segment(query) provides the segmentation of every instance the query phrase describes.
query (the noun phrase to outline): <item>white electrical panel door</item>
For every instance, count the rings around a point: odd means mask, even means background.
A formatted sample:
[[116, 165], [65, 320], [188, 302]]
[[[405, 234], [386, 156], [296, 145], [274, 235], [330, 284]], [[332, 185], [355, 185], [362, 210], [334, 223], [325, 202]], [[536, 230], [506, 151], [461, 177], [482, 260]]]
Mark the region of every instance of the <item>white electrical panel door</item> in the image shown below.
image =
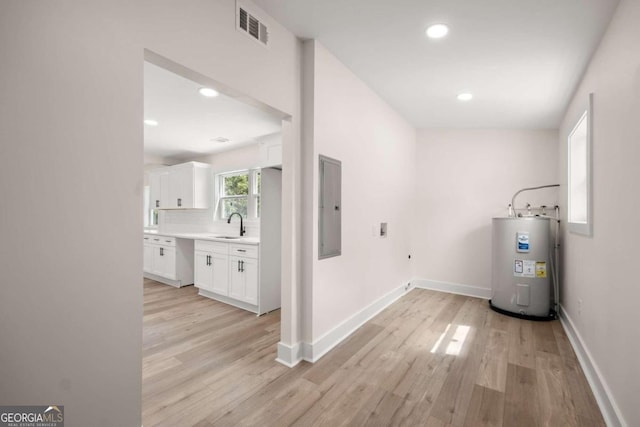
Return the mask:
[[341, 162], [324, 156], [320, 156], [319, 171], [320, 176], [319, 201], [319, 259], [327, 258], [341, 255]]

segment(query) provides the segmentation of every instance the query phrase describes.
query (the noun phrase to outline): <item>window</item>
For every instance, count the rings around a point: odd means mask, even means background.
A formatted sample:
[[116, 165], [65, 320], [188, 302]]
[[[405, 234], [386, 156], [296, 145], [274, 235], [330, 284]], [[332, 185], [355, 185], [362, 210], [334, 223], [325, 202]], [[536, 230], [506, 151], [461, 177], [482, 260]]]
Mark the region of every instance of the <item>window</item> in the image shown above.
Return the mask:
[[144, 186], [144, 202], [143, 223], [145, 228], [153, 228], [157, 227], [158, 223], [158, 210], [151, 208], [150, 195], [150, 186]]
[[593, 94], [590, 94], [587, 108], [582, 111], [568, 137], [568, 225], [571, 232], [587, 235], [591, 235], [592, 226], [590, 205], [591, 201], [591, 164], [592, 112]]
[[261, 178], [261, 174], [260, 170], [253, 170], [253, 180], [252, 190], [253, 188], [252, 194], [255, 201], [255, 211], [254, 216], [259, 219], [260, 215], [260, 192]]
[[218, 188], [217, 219], [225, 219], [234, 213], [239, 213], [245, 219], [254, 219], [259, 218], [260, 176], [260, 170], [245, 170], [235, 172], [220, 174], [217, 177]]

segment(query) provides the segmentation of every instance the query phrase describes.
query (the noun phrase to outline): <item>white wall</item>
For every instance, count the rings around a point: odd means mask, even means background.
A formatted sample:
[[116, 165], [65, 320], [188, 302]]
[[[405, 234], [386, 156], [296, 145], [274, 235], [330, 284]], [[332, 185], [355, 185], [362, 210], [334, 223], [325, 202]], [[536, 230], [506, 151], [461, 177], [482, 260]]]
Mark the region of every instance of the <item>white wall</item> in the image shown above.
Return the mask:
[[[505, 216], [513, 194], [521, 188], [557, 183], [557, 131], [501, 130], [420, 130], [416, 155], [417, 185], [412, 231], [413, 277], [427, 287], [440, 286], [456, 292], [467, 292], [472, 295], [489, 297], [491, 285], [491, 221], [493, 217]], [[526, 206], [527, 202], [536, 205], [544, 204], [554, 206], [557, 202], [558, 189], [544, 190], [521, 193], [516, 200], [517, 207]]]
[[568, 109], [560, 130], [559, 162], [560, 176], [564, 186], [561, 201], [566, 213], [566, 137], [574, 124], [573, 119], [586, 104], [588, 93], [594, 92], [593, 143], [593, 182], [594, 230], [591, 238], [565, 232], [562, 246], [564, 262], [561, 299], [565, 315], [570, 318], [586, 349], [605, 389], [609, 390], [613, 414], [617, 411], [620, 421], [629, 426], [640, 426], [640, 345], [638, 330], [640, 319], [637, 303], [640, 299], [640, 289], [636, 265], [640, 235], [636, 213], [640, 211], [640, 169], [637, 164], [640, 157], [640, 51], [637, 44], [640, 39], [640, 2], [633, 0], [622, 0], [612, 21]]
[[[317, 41], [305, 42], [305, 101], [311, 104], [305, 115], [305, 182], [310, 186], [305, 188], [306, 199], [305, 206], [305, 226], [312, 239], [304, 260], [312, 265], [311, 283], [305, 283], [305, 289], [312, 294], [312, 321], [307, 324], [306, 338], [312, 343], [384, 295], [408, 282], [411, 275], [409, 259], [411, 204], [414, 188], [415, 130], [323, 47]], [[342, 161], [342, 256], [318, 260], [317, 214], [318, 210], [318, 155], [328, 156]], [[387, 238], [372, 236], [372, 225], [388, 221], [389, 233]]]
[[257, 143], [217, 153], [192, 159], [191, 160], [210, 164], [214, 174], [232, 171], [259, 167], [260, 157], [259, 145]]
[[[0, 3], [0, 49], [3, 53], [0, 81], [0, 236], [0, 270], [3, 276], [0, 291], [0, 403], [5, 404], [63, 404], [68, 425], [141, 426], [142, 232], [143, 48], [147, 48], [293, 116], [285, 128], [284, 225], [285, 281], [295, 282], [298, 273], [290, 259], [295, 259], [299, 213], [297, 206], [299, 112], [299, 41], [280, 26], [270, 21], [271, 45], [267, 50], [236, 30], [234, 0], [176, 2], [169, 0], [91, 2], [67, 0], [47, 2], [25, 0]], [[290, 322], [296, 318], [296, 291], [285, 287], [283, 311], [284, 340], [296, 340]]]

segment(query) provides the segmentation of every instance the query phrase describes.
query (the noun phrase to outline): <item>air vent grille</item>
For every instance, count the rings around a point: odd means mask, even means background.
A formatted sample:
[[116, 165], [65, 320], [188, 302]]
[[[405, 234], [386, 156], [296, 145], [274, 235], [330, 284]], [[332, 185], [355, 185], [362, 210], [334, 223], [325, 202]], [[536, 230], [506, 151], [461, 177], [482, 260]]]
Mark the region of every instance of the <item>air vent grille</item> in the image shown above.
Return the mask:
[[238, 21], [237, 26], [239, 30], [247, 34], [255, 40], [260, 41], [263, 45], [267, 45], [269, 40], [268, 27], [256, 17], [251, 14], [242, 6], [238, 5], [237, 12]]
[[240, 28], [246, 31], [247, 31], [247, 25], [248, 15], [246, 11], [240, 7], [239, 12], [239, 24]]

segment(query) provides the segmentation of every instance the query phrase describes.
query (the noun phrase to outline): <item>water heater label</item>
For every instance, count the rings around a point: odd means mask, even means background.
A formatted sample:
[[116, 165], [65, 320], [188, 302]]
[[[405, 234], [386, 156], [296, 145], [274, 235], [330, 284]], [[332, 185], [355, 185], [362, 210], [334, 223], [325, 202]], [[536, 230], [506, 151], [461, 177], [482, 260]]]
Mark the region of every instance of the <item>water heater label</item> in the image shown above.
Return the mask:
[[546, 262], [542, 262], [538, 261], [535, 266], [536, 276], [538, 278], [547, 278], [547, 271]]
[[[514, 276], [519, 277], [527, 277], [532, 278], [536, 277], [536, 261], [532, 260], [517, 260], [517, 258], [514, 262]], [[545, 278], [546, 276], [546, 262], [545, 264]]]
[[530, 249], [529, 240], [529, 233], [527, 232], [517, 232], [517, 252], [524, 253], [528, 253]]

